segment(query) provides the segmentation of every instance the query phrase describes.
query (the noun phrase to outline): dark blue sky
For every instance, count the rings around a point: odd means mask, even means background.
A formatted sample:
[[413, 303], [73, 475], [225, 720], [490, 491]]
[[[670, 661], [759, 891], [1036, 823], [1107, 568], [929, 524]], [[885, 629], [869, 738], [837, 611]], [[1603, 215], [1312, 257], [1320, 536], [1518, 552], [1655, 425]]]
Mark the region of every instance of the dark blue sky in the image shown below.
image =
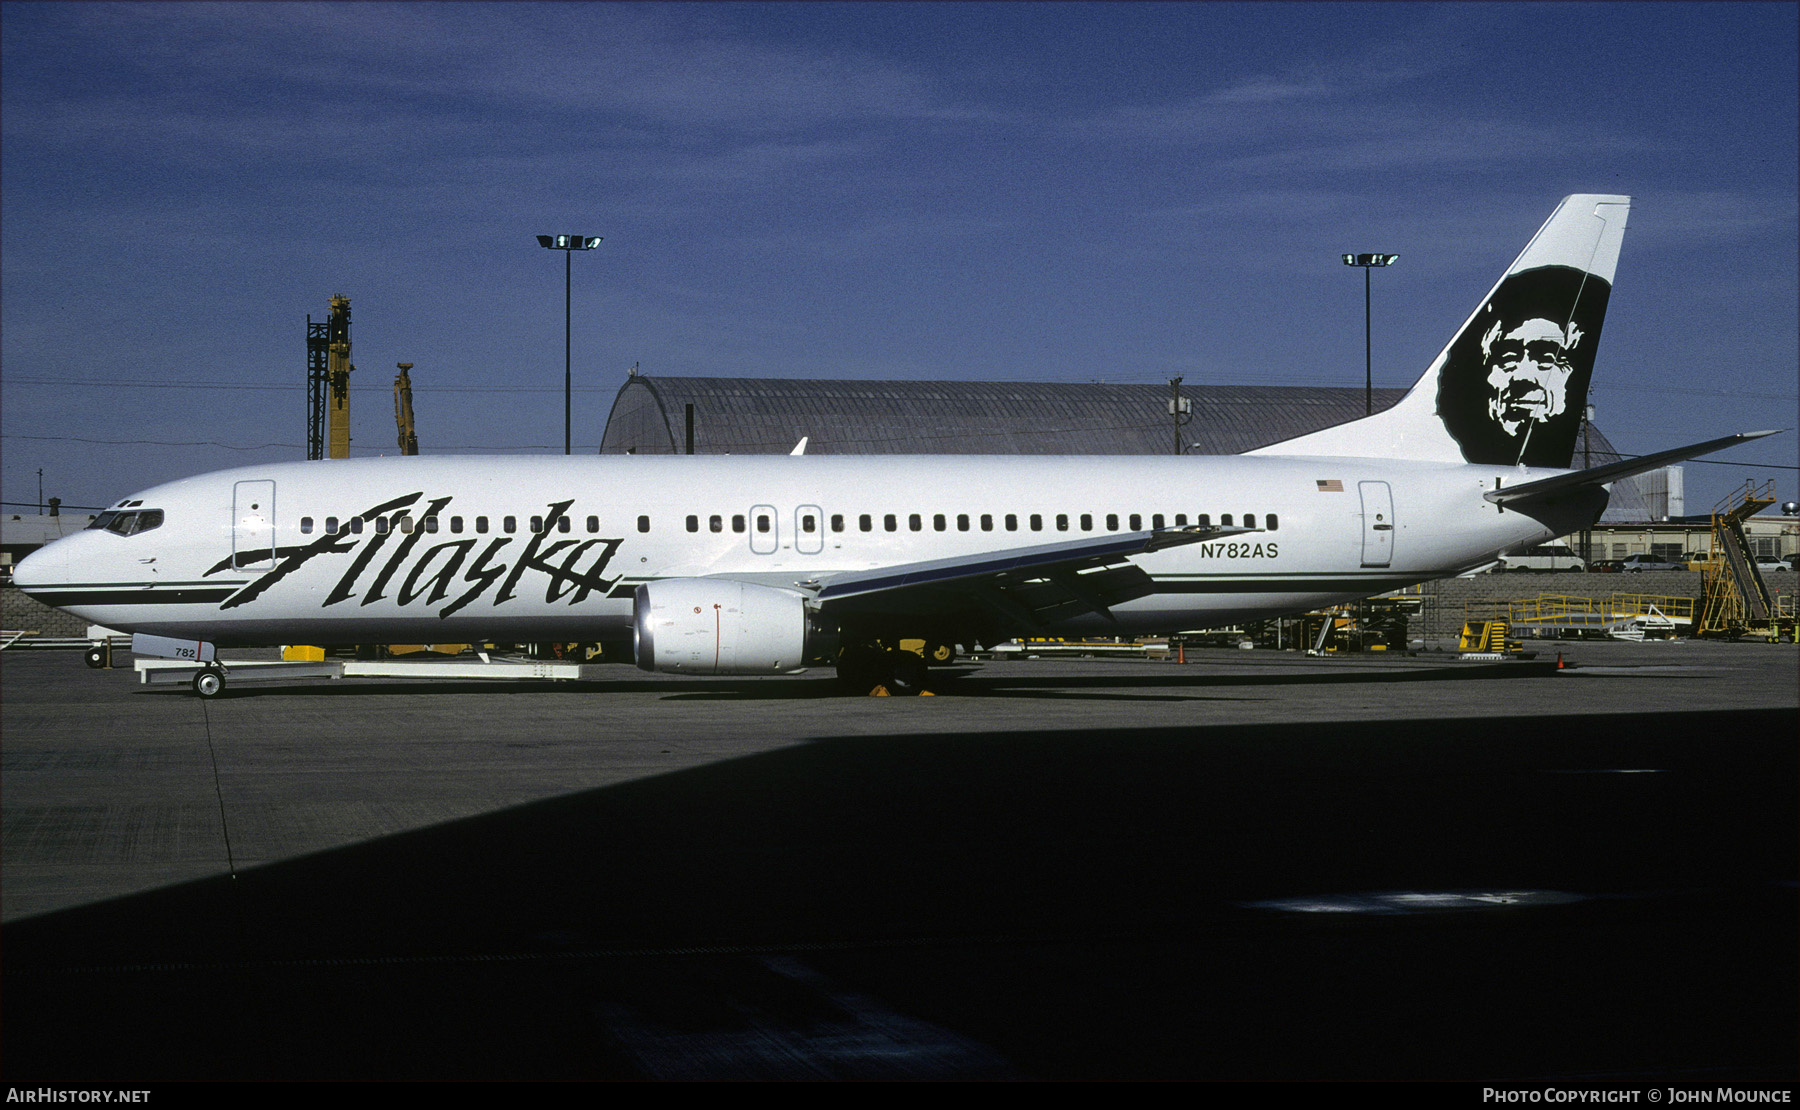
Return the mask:
[[[1360, 385], [1363, 281], [1337, 259], [1342, 251], [1398, 251], [1400, 265], [1375, 276], [1375, 382], [1409, 385], [1565, 193], [1623, 192], [1636, 198], [1591, 396], [1601, 428], [1633, 454], [1736, 431], [1800, 423], [1796, 4], [292, 4], [0, 4], [0, 426], [5, 501], [35, 503], [38, 467], [49, 495], [92, 506], [183, 473], [305, 456], [304, 323], [340, 291], [353, 299], [355, 454], [393, 453], [392, 366], [412, 361], [422, 450], [561, 450], [562, 265], [533, 235], [567, 230], [606, 237], [575, 263], [575, 441], [592, 449], [628, 367], [654, 374]], [[1775, 476], [1782, 499], [1796, 496], [1794, 472], [1690, 464], [1689, 509], [1702, 510], [1743, 479]], [[1793, 466], [1800, 438], [1790, 433], [1724, 457]]]

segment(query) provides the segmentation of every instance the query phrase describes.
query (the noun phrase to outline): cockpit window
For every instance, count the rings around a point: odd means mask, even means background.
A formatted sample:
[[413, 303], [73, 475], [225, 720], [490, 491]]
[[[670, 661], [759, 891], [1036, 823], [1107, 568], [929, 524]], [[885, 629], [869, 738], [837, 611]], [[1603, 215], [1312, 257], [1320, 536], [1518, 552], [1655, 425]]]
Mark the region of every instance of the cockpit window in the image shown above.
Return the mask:
[[134, 535], [160, 527], [164, 521], [164, 514], [162, 510], [149, 509], [138, 511], [114, 511], [102, 512], [88, 525], [89, 529], [106, 530], [122, 536]]

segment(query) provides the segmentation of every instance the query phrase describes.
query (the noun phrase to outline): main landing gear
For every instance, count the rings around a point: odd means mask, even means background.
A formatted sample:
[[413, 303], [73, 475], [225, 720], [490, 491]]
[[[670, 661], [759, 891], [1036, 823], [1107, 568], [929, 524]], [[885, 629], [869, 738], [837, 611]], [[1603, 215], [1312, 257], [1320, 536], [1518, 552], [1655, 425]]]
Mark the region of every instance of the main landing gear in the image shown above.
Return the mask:
[[915, 696], [927, 692], [929, 666], [950, 664], [956, 658], [954, 646], [935, 642], [922, 644], [923, 652], [877, 644], [846, 647], [838, 654], [837, 667], [839, 681], [849, 694], [870, 694], [882, 690], [893, 696]]

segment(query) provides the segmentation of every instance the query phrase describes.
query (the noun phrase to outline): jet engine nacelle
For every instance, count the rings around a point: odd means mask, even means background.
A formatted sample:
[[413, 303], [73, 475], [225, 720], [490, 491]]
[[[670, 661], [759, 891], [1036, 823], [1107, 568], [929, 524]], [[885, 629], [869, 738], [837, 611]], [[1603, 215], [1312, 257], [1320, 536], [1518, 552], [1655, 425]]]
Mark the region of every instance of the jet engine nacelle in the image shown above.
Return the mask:
[[687, 674], [781, 674], [802, 671], [809, 656], [827, 651], [828, 630], [821, 627], [801, 595], [785, 590], [733, 581], [695, 578], [662, 580], [637, 587], [633, 620], [635, 660], [642, 670]]

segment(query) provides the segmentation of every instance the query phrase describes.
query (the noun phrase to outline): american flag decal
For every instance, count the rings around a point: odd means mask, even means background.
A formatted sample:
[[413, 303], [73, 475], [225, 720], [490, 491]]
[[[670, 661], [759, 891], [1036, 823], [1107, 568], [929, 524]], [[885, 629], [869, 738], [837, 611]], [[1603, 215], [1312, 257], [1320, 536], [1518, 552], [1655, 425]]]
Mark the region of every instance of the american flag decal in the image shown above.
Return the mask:
[[1344, 492], [1344, 487], [1341, 480], [1317, 480], [1316, 483], [1318, 492]]

